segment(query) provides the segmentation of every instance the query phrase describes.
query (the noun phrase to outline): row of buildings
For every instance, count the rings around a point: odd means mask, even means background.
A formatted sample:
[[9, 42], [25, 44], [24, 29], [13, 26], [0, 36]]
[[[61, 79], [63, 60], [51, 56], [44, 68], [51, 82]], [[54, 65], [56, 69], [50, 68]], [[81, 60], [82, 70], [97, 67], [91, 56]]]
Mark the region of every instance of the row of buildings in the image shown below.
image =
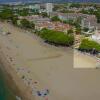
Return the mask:
[[50, 13], [50, 15], [51, 17], [56, 16], [58, 16], [60, 19], [65, 21], [70, 20], [76, 20], [80, 18], [82, 22], [81, 25], [82, 23], [82, 27], [88, 27], [93, 26], [97, 26], [97, 19], [95, 15], [91, 15], [79, 13], [63, 13], [54, 12]]
[[15, 10], [21, 10], [26, 9], [39, 11], [39, 13], [43, 12], [47, 12], [48, 15], [49, 13], [53, 12], [53, 4], [51, 3], [45, 3], [43, 4], [31, 4], [23, 5], [19, 5], [15, 6], [17, 5], [13, 6], [14, 11]]
[[34, 22], [35, 24], [35, 28], [36, 30], [40, 30], [44, 28], [48, 28], [47, 29], [59, 31], [67, 33], [68, 30], [72, 29], [72, 26], [68, 24], [65, 24], [61, 22], [54, 22], [50, 20], [52, 19], [48, 18], [43, 18], [42, 16], [36, 15], [31, 15], [33, 16], [28, 16], [22, 17], [22, 16], [18, 18], [21, 19], [26, 19], [31, 22]]
[[[66, 33], [67, 33], [67, 31], [73, 28], [71, 25], [62, 23], [63, 22], [53, 22], [51, 21], [51, 17], [56, 16], [58, 16], [61, 20], [65, 21], [69, 20], [73, 20], [73, 21], [78, 19], [82, 19], [81, 20], [80, 24], [82, 29], [86, 28], [85, 27], [89, 29], [89, 31], [87, 32], [83, 32], [86, 34], [93, 34], [92, 32], [93, 30], [94, 34], [96, 33], [96, 35], [93, 35], [90, 37], [94, 39], [94, 40], [98, 39], [97, 40], [99, 39], [99, 35], [97, 35], [97, 33], [100, 34], [99, 31], [96, 30], [100, 30], [100, 25], [98, 24], [97, 23], [97, 19], [95, 15], [91, 15], [79, 13], [77, 12], [71, 13], [67, 13], [55, 12], [53, 11], [54, 5], [51, 3], [47, 3], [43, 4], [32, 4], [20, 6], [21, 5], [13, 6], [14, 11], [15, 10], [17, 10], [17, 9], [21, 10], [26, 9], [37, 10], [40, 12], [38, 13], [45, 12], [50, 16], [50, 18], [48, 17], [43, 18], [43, 17], [39, 15], [23, 16], [25, 17], [19, 16], [19, 19], [26, 19], [30, 21], [35, 23], [35, 29], [40, 30], [44, 28], [47, 28], [52, 30], [53, 28], [53, 30], [62, 31]], [[73, 7], [71, 8], [67, 8], [70, 10], [74, 9], [73, 8]], [[90, 9], [94, 9], [93, 7], [91, 8], [87, 8]], [[80, 8], [76, 8], [76, 10], [78, 9], [82, 9]]]

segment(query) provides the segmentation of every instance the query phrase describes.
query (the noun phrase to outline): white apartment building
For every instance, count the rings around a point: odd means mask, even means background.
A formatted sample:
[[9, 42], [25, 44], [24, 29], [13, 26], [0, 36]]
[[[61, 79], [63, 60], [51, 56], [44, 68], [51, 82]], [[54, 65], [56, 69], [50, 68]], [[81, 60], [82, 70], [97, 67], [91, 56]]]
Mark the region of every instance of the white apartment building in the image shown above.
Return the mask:
[[51, 14], [53, 10], [53, 4], [51, 3], [46, 3], [46, 11], [49, 16], [50, 12]]

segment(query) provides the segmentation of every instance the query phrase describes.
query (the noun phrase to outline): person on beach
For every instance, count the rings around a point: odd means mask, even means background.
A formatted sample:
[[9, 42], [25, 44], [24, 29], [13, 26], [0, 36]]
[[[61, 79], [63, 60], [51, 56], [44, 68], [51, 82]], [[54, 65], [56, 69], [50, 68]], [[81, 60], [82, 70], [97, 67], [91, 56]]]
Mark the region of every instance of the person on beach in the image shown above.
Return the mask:
[[40, 91], [37, 91], [37, 95], [40, 96], [42, 95]]

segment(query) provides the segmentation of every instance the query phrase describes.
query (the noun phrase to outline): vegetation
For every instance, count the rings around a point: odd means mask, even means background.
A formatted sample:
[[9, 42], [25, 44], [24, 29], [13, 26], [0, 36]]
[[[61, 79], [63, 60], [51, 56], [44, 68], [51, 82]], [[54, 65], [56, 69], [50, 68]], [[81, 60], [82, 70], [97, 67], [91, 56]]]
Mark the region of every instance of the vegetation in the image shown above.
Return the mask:
[[21, 16], [25, 16], [29, 15], [29, 10], [27, 9], [22, 9], [24, 10], [19, 10], [18, 9], [17, 14]]
[[94, 50], [96, 54], [97, 53], [100, 52], [100, 44], [92, 40], [87, 39], [83, 39], [79, 47], [79, 50], [86, 52], [94, 53], [93, 52]]
[[20, 21], [22, 27], [24, 28], [33, 29], [35, 28], [35, 24], [31, 22], [27, 21], [29, 20], [23, 19]]
[[79, 3], [73, 3], [69, 6], [72, 7], [80, 8], [81, 6], [81, 4]]
[[28, 16], [33, 14], [34, 15], [40, 14], [39, 13], [39, 11], [35, 9], [31, 9], [25, 8], [21, 10], [16, 10], [16, 13], [21, 16]]
[[41, 14], [43, 18], [44, 17], [45, 19], [45, 17], [49, 17], [47, 13], [46, 12], [42, 12]]
[[16, 25], [17, 25], [18, 17], [19, 16], [13, 16], [11, 19], [13, 24]]
[[73, 25], [71, 26], [75, 26], [76, 31], [75, 29], [76, 34], [81, 34], [81, 29], [80, 22], [81, 24], [80, 19], [80, 18], [76, 20], [70, 20], [72, 19], [68, 20], [64, 20], [63, 23]]
[[0, 12], [0, 19], [3, 20], [10, 20], [13, 16], [13, 11], [11, 9], [5, 8], [4, 10]]
[[85, 32], [88, 32], [89, 30], [90, 29], [86, 27], [82, 30]]
[[75, 11], [71, 11], [67, 9], [64, 9], [60, 11], [63, 13], [75, 13]]
[[61, 19], [57, 16], [55, 16], [50, 19], [53, 21], [61, 21]]
[[81, 34], [81, 30], [82, 32], [81, 27], [76, 27], [75, 33], [77, 34]]
[[65, 34], [65, 33], [52, 30], [46, 29], [45, 28], [41, 30], [38, 35], [45, 40], [45, 42], [58, 46], [60, 45], [63, 46], [69, 46], [73, 45], [74, 41], [74, 36], [71, 34]]
[[71, 34], [74, 33], [72, 29], [69, 29], [67, 32], [67, 34]]

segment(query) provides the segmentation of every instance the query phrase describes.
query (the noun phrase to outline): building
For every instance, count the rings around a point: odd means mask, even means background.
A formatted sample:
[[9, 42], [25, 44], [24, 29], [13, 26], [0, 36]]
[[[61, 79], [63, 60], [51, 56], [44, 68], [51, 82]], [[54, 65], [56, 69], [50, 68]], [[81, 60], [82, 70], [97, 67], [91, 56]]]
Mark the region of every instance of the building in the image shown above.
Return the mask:
[[92, 28], [97, 26], [97, 20], [95, 16], [96, 15], [88, 15], [85, 17], [83, 17], [82, 22], [82, 27], [85, 27]]
[[53, 10], [53, 4], [51, 3], [46, 3], [46, 11], [49, 16], [50, 12], [51, 14]]
[[100, 29], [99, 31], [96, 27], [95, 34], [92, 35], [91, 38], [93, 40], [99, 43], [100, 43]]
[[72, 29], [72, 26], [68, 24], [60, 23], [62, 22], [56, 22], [47, 21], [43, 22], [39, 22], [35, 24], [35, 29], [40, 30], [44, 28], [46, 28], [52, 30], [58, 31], [62, 32], [67, 33], [68, 30]]
[[20, 16], [19, 19], [26, 19], [31, 22], [38, 23], [49, 22], [51, 20], [48, 18], [43, 18], [42, 16], [36, 15], [33, 15], [29, 16]]
[[85, 27], [89, 26], [90, 23], [90, 26], [97, 26], [97, 19], [95, 15], [91, 15], [79, 13], [64, 13], [52, 12], [51, 14], [50, 12], [50, 17], [57, 16], [62, 20], [65, 20], [63, 21], [68, 20], [77, 20], [78, 18], [82, 19], [83, 22], [84, 20], [84, 26], [87, 26]]

